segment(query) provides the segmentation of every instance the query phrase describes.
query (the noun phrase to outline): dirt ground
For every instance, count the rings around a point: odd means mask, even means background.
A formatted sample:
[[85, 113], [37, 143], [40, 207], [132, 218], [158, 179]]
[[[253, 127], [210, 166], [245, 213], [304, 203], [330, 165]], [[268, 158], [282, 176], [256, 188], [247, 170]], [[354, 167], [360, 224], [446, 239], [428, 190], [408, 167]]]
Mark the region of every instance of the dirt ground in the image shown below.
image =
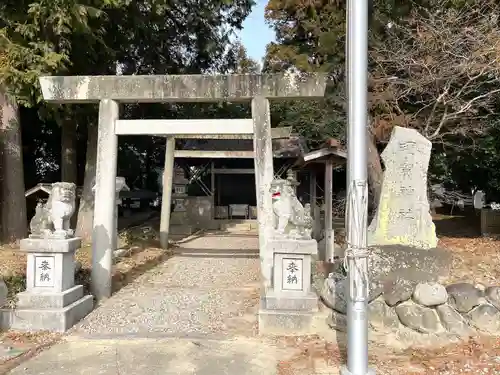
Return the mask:
[[[444, 347], [422, 348], [414, 348], [402, 350], [391, 350], [385, 345], [370, 344], [370, 364], [377, 368], [377, 375], [478, 374], [500, 374], [500, 338], [475, 337], [466, 341]], [[447, 282], [465, 281], [490, 285], [500, 285], [500, 238], [482, 238], [479, 233], [479, 217], [437, 216], [435, 220], [440, 246], [450, 251], [453, 257], [452, 272]], [[275, 338], [276, 345], [300, 350], [290, 359], [279, 363], [278, 375], [313, 374], [337, 374], [338, 365], [345, 363], [345, 349], [341, 348], [334, 342], [316, 336], [292, 338]], [[140, 246], [128, 257], [124, 258], [114, 266], [113, 287], [116, 291], [147, 270], [170, 256], [171, 254], [155, 247]], [[23, 349], [20, 356], [0, 365], [0, 374], [58, 340], [61, 336], [52, 334], [24, 334], [8, 331], [0, 336], [0, 343]], [[23, 289], [26, 263], [25, 256], [12, 249], [3, 248], [0, 252], [0, 274], [14, 294]], [[91, 261], [91, 249], [87, 247], [77, 251], [77, 258], [83, 265], [76, 278], [87, 287]]]
[[[467, 340], [446, 346], [426, 347], [414, 347], [402, 350], [391, 349], [384, 343], [371, 343], [369, 348], [370, 358], [370, 365], [376, 368], [377, 375], [411, 375], [500, 374], [500, 337], [474, 337]], [[480, 217], [475, 215], [463, 216], [436, 215], [434, 221], [439, 241], [438, 246], [447, 249], [452, 255], [452, 268], [447, 283], [463, 281], [486, 285], [500, 285], [500, 238], [483, 238], [480, 234]], [[306, 338], [288, 338], [278, 340], [283, 345], [300, 348], [299, 354], [280, 364], [279, 375], [312, 374], [338, 374], [325, 369], [337, 368], [341, 364], [345, 364], [345, 349], [335, 343], [319, 337], [308, 337]]]
[[434, 219], [439, 240], [438, 246], [446, 249], [450, 251], [453, 257], [452, 269], [448, 282], [465, 281], [479, 283], [486, 286], [493, 285], [500, 285], [500, 237], [482, 237], [480, 234], [480, 220], [479, 216], [472, 215], [467, 217], [461, 217], [439, 216]]
[[[392, 351], [384, 345], [371, 344], [369, 348], [369, 363], [376, 371], [377, 375], [447, 375], [470, 374], [480, 375], [487, 374], [500, 374], [500, 338], [472, 338], [465, 342], [438, 348], [413, 348], [402, 351]], [[299, 348], [298, 353], [288, 360], [279, 362], [278, 375], [318, 375], [322, 374], [337, 375], [339, 366], [346, 363], [345, 348], [339, 349], [338, 345], [320, 338], [311, 336], [298, 338], [277, 338], [277, 346]]]
[[[172, 250], [166, 251], [157, 247], [157, 241], [151, 239], [149, 234], [139, 236], [135, 233], [126, 233], [121, 240], [122, 244], [126, 242], [131, 243], [125, 247], [130, 249], [129, 255], [121, 258], [113, 267], [113, 281], [112, 286], [114, 293], [145, 272], [172, 256]], [[61, 335], [46, 332], [30, 333], [10, 331], [0, 333], [0, 375], [5, 373], [23, 361], [28, 359], [60, 340]], [[26, 255], [10, 247], [2, 247], [0, 251], [0, 275], [4, 280], [9, 290], [9, 299], [8, 303], [10, 307], [15, 307], [15, 295], [19, 292], [25, 290], [26, 274]], [[88, 293], [89, 289], [91, 262], [91, 246], [86, 246], [76, 251], [76, 259], [82, 266], [75, 276], [75, 282], [84, 286], [85, 292]], [[140, 232], [144, 231], [139, 227]]]

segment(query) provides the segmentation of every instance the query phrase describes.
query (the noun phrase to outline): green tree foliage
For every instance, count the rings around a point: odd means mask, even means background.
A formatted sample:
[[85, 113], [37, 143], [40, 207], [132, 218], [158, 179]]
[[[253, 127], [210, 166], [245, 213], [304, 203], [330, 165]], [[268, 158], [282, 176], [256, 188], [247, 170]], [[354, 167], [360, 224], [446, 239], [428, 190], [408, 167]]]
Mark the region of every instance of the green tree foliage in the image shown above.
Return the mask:
[[318, 145], [329, 137], [344, 138], [344, 125], [345, 121], [343, 80], [338, 78], [343, 74], [344, 25], [345, 21], [341, 2], [335, 1], [323, 1], [315, 2], [296, 0], [297, 1], [269, 0], [265, 14], [267, 22], [272, 26], [276, 33], [276, 41], [268, 44], [264, 67], [264, 71], [275, 72], [283, 71], [298, 72], [321, 72], [328, 73], [332, 79], [326, 100], [312, 101], [297, 101], [280, 103], [274, 106], [273, 111], [274, 116], [273, 121], [281, 123], [286, 126], [291, 126], [308, 140], [311, 147]]
[[228, 58], [232, 61], [235, 68], [233, 69], [234, 73], [244, 74], [251, 73], [259, 73], [261, 69], [259, 62], [256, 61], [250, 57], [249, 57], [246, 49], [243, 45], [240, 40], [238, 40], [232, 44], [231, 48], [228, 53]]
[[[478, 173], [475, 183], [470, 182], [471, 171], [479, 172], [478, 159], [493, 160], [486, 155], [497, 155], [495, 137], [498, 120], [496, 113], [498, 106], [497, 92], [500, 31], [498, 21], [499, 7], [496, 1], [460, 0], [419, 0], [413, 1], [373, 0], [370, 5], [369, 61], [370, 85], [369, 90], [370, 130], [379, 148], [383, 147], [394, 125], [407, 126], [417, 129], [434, 143], [432, 174], [433, 178], [464, 189], [469, 184], [484, 188], [488, 181], [481, 178], [492, 173]], [[269, 0], [266, 13], [267, 20], [276, 32], [276, 42], [269, 44], [264, 69], [271, 71], [283, 71], [292, 67], [301, 71], [322, 71], [330, 74], [332, 88], [323, 104], [300, 102], [296, 110], [290, 111], [281, 106], [276, 121], [292, 125], [309, 139], [320, 139], [336, 134], [345, 134], [345, 31], [346, 1]], [[320, 125], [318, 130], [312, 121]]]
[[90, 27], [89, 21], [94, 18], [104, 17], [103, 9], [119, 4], [113, 0], [93, 1], [93, 5], [71, 0], [16, 1], [6, 0], [0, 4], [0, 76], [0, 83], [10, 95], [14, 96], [18, 105], [31, 105], [41, 100], [40, 93], [38, 89], [38, 78], [41, 74], [56, 73], [68, 68], [71, 64], [70, 58], [72, 50], [72, 36], [79, 33], [83, 38], [95, 41], [99, 39], [100, 30]]
[[[58, 160], [54, 156], [60, 154], [59, 130], [54, 125], [62, 126], [63, 147], [73, 156], [87, 141], [86, 166], [82, 165], [81, 152], [77, 157], [80, 175], [85, 168], [87, 193], [83, 200], [92, 200], [90, 189], [92, 178], [95, 171], [96, 112], [93, 106], [43, 105], [38, 87], [38, 77], [42, 74], [86, 75], [91, 74], [173, 74], [224, 72], [234, 66], [234, 61], [226, 54], [234, 29], [238, 29], [254, 4], [252, 0], [167, 1], [105, 0], [62, 0], [18, 1], [5, 0], [0, 7], [0, 91], [6, 95], [10, 107], [18, 120], [18, 107], [33, 106], [40, 116], [40, 122], [28, 126], [42, 126], [41, 132], [24, 128], [23, 135], [30, 137], [44, 135], [37, 140], [30, 138], [22, 148], [19, 121], [15, 127], [4, 127], [2, 134], [2, 150], [23, 150], [31, 170], [40, 174], [44, 168], [37, 168], [33, 155], [45, 155], [46, 159]], [[21, 171], [14, 177], [4, 174], [3, 194], [20, 209], [24, 204], [24, 182], [22, 178], [23, 161], [20, 153], [2, 153], [1, 169]], [[128, 106], [123, 109], [124, 117], [142, 116], [146, 112], [145, 117], [182, 117], [182, 113], [191, 113], [196, 117], [201, 111], [191, 106], [157, 106], [145, 109], [138, 106]], [[161, 152], [156, 152], [158, 140], [145, 141], [129, 140], [121, 143], [136, 150], [135, 155], [145, 155], [144, 150], [154, 150], [146, 155], [155, 159]], [[15, 217], [19, 228], [26, 228], [25, 219]], [[17, 239], [25, 229], [8, 235], [9, 239]], [[13, 207], [3, 205], [2, 212], [13, 212]], [[30, 184], [38, 180], [30, 176]], [[34, 118], [31, 113], [23, 118]], [[19, 193], [14, 198], [13, 189]], [[90, 208], [88, 219], [92, 217]]]
[[0, 143], [2, 175], [2, 232], [4, 240], [11, 242], [17, 241], [26, 234], [26, 207], [24, 193], [25, 187], [24, 182], [21, 129], [19, 117], [19, 106], [32, 106], [42, 100], [38, 88], [38, 76], [43, 73], [55, 73], [63, 71], [70, 65], [70, 54], [72, 49], [71, 36], [76, 33], [84, 34], [84, 38], [96, 39], [99, 32], [89, 27], [90, 19], [103, 16], [100, 7], [112, 6], [112, 2], [95, 2], [91, 5], [69, 0], [30, 2], [26, 1], [16, 2], [7, 0], [0, 4], [0, 121]]

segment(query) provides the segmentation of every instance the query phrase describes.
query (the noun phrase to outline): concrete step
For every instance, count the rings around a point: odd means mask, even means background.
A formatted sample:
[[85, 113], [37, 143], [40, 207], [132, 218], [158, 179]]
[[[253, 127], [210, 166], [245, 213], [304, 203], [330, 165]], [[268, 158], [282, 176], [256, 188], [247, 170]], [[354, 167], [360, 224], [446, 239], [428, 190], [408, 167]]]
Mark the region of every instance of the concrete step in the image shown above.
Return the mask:
[[256, 220], [244, 220], [246, 221], [236, 222], [222, 222], [220, 228], [225, 231], [230, 232], [244, 232], [257, 231], [258, 229], [258, 224]]
[[144, 374], [185, 375], [197, 374], [202, 375], [227, 374], [250, 375], [276, 375], [279, 362], [282, 358], [287, 358], [288, 353], [258, 339], [237, 338], [239, 340], [209, 340], [202, 338], [131, 338], [125, 339], [86, 340], [82, 339], [62, 341], [11, 371], [11, 375], [65, 375], [69, 373], [77, 374], [128, 375]]
[[229, 249], [195, 249], [185, 248], [179, 247], [174, 250], [174, 255], [178, 256], [193, 257], [206, 257], [235, 258], [259, 258], [259, 249], [237, 249], [233, 250]]

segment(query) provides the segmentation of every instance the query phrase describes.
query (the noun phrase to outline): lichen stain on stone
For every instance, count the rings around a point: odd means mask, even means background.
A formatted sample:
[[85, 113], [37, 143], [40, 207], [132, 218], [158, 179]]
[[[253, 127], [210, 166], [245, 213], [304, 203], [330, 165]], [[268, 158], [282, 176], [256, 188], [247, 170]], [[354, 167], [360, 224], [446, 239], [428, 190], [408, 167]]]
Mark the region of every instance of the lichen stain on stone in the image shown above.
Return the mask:
[[91, 100], [95, 101], [106, 98], [118, 100], [155, 100], [159, 101], [170, 100], [187, 101], [194, 100], [201, 101], [205, 99], [209, 101], [220, 100], [248, 100], [258, 95], [271, 98], [302, 97], [320, 97], [324, 95], [325, 84], [326, 80], [322, 75], [310, 75], [304, 76], [295, 74], [283, 75], [260, 75], [247, 74], [243, 75], [227, 75], [141, 76], [75, 76], [43, 77], [39, 80], [45, 100], [62, 102], [67, 101]]
[[369, 245], [384, 245], [399, 244], [413, 246], [418, 248], [427, 249], [437, 246], [437, 238], [435, 232], [435, 227], [430, 214], [426, 193], [427, 183], [427, 174], [432, 144], [415, 130], [395, 127], [390, 140], [382, 155], [386, 167], [378, 210], [369, 229]]

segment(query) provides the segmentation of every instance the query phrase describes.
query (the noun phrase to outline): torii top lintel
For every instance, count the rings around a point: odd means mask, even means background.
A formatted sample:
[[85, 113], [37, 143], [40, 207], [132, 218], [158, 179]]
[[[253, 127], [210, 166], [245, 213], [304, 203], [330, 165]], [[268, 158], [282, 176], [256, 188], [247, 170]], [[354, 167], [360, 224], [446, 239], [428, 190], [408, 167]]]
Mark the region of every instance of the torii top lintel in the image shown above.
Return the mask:
[[286, 74], [242, 74], [220, 75], [165, 75], [79, 76], [44, 76], [39, 79], [45, 101], [61, 103], [97, 102], [103, 99], [110, 99], [122, 102], [217, 102], [222, 101], [241, 102], [250, 101], [253, 97], [262, 96], [271, 99], [293, 99], [318, 98], [324, 96], [326, 87], [326, 74], [315, 74], [301, 75], [284, 73]]

